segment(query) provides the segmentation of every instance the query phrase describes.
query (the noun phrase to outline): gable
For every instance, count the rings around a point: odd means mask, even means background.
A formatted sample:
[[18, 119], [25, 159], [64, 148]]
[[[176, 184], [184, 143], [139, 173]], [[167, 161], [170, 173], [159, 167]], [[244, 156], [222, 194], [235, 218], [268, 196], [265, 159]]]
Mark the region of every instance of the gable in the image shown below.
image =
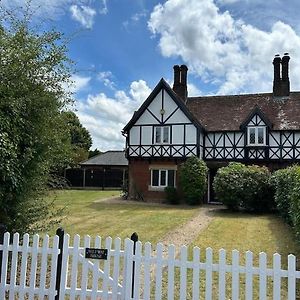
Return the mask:
[[135, 114], [126, 126], [124, 127], [123, 132], [127, 132], [135, 125], [139, 125], [160, 124], [160, 125], [173, 123], [192, 123], [198, 128], [203, 128], [200, 124], [192, 115], [189, 111], [186, 106], [180, 98], [175, 94], [167, 83], [162, 79], [161, 79], [159, 83], [155, 88], [150, 95]]

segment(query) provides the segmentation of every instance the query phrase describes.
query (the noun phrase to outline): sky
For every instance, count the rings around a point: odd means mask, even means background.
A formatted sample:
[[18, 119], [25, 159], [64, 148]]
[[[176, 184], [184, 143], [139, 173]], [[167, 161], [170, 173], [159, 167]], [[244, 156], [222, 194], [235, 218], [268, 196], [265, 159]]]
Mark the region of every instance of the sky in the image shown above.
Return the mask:
[[[120, 132], [134, 113], [148, 96], [162, 77], [172, 86], [173, 80], [173, 65], [187, 64], [188, 68], [188, 90], [189, 96], [259, 93], [272, 91], [273, 71], [272, 61], [276, 53], [282, 55], [287, 51], [290, 55], [290, 78], [292, 91], [300, 91], [300, 25], [299, 18], [300, 0], [173, 0], [161, 1], [155, 0], [30, 0], [36, 19], [46, 19], [58, 30], [63, 32], [70, 38], [68, 55], [76, 64], [72, 78], [74, 82], [73, 88], [76, 112], [81, 122], [91, 133], [93, 141], [93, 147], [103, 151], [116, 149], [121, 151], [125, 146], [125, 139]], [[0, 4], [6, 8], [18, 8], [23, 6], [26, 0], [0, 0]]]

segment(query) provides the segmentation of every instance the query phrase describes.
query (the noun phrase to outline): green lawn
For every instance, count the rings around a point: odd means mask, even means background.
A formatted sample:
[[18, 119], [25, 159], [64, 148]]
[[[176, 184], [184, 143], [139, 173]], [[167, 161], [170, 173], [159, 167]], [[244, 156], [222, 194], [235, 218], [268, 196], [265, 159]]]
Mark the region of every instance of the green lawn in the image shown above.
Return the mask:
[[81, 235], [88, 234], [92, 236], [99, 235], [103, 237], [109, 236], [125, 238], [130, 237], [133, 232], [137, 232], [141, 241], [149, 241], [153, 243], [159, 242], [164, 234], [189, 220], [200, 209], [195, 207], [185, 207], [161, 205], [160, 204], [132, 203], [128, 204], [125, 200], [120, 204], [105, 202], [101, 202], [101, 199], [119, 195], [120, 191], [100, 191], [78, 190], [69, 190], [65, 191], [55, 192], [56, 204], [60, 207], [66, 206], [66, 211], [65, 218], [61, 225], [69, 234], [73, 235], [77, 233]]

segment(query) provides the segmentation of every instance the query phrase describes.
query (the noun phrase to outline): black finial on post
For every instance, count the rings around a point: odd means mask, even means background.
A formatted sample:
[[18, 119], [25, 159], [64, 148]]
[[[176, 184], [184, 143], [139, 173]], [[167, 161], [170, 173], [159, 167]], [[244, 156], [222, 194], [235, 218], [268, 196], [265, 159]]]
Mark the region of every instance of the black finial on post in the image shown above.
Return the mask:
[[[134, 294], [135, 278], [135, 261], [133, 261], [132, 270], [132, 289], [131, 298], [134, 298]], [[131, 240], [134, 242], [133, 251], [133, 255], [135, 255], [136, 251], [136, 244], [138, 240], [138, 235], [135, 231], [131, 236]]]
[[58, 256], [57, 263], [56, 282], [56, 289], [57, 295], [55, 296], [55, 300], [59, 300], [59, 296], [61, 280], [62, 259], [63, 255], [63, 251], [64, 233], [65, 235], [64, 229], [60, 227], [56, 230], [56, 234], [59, 238], [59, 244], [58, 246], [60, 250], [60, 254]]

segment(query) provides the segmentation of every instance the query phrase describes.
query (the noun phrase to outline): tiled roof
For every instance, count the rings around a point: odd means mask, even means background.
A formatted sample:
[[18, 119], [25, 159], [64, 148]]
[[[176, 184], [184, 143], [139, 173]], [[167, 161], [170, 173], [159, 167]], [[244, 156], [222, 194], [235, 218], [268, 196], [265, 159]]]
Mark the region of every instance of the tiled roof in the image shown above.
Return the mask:
[[91, 158], [85, 161], [80, 163], [81, 166], [93, 165], [106, 166], [128, 166], [128, 161], [125, 156], [125, 152], [123, 151], [108, 151], [103, 153], [102, 153]]
[[294, 129], [300, 129], [300, 92], [291, 92], [290, 96], [280, 97], [273, 97], [272, 93], [223, 96], [189, 97], [187, 101], [187, 107], [194, 116], [207, 131], [221, 131], [240, 130], [240, 126], [257, 106], [271, 123], [273, 130]]

